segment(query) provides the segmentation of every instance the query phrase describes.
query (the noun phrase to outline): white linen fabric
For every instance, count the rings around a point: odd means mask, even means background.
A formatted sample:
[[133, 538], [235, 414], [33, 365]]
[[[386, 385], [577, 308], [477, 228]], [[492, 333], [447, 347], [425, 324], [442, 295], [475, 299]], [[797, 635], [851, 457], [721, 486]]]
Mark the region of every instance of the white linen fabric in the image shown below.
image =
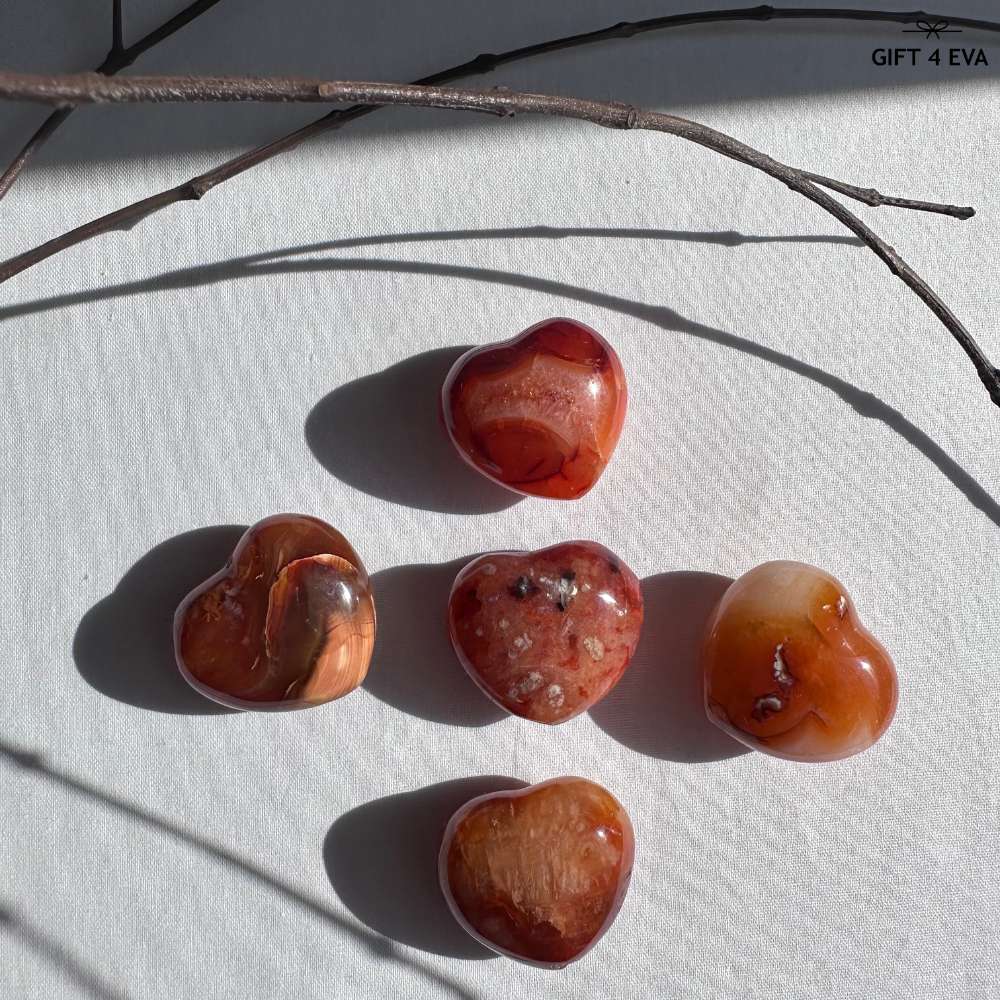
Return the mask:
[[[567, 122], [392, 109], [268, 163], [209, 193], [53, 258], [0, 287], [0, 552], [4, 669], [0, 777], [0, 995], [12, 998], [499, 997], [987, 999], [1000, 991], [999, 835], [1000, 419], [964, 355], [920, 301], [822, 211], [763, 175], [681, 140]], [[857, 208], [937, 289], [998, 358], [1000, 37], [963, 32], [929, 39], [891, 24], [771, 23], [689, 28], [540, 57], [475, 82], [627, 101], [690, 115], [794, 164], [891, 193], [977, 206], [971, 222], [890, 209]], [[169, 623], [178, 599], [224, 560], [241, 527], [278, 510], [315, 513], [347, 534], [373, 574], [381, 630], [368, 682], [340, 703], [284, 715], [223, 713], [188, 691], [173, 672]], [[697, 635], [724, 579], [772, 558], [804, 559], [838, 575], [898, 664], [902, 692], [896, 722], [876, 748], [843, 763], [805, 767], [742, 751], [702, 720], [696, 664]], [[585, 960], [553, 974], [488, 955], [454, 925], [435, 889], [435, 839], [449, 811], [498, 776], [530, 781], [574, 773], [605, 784], [630, 810], [638, 840], [634, 882], [616, 924]], [[649, 619], [637, 659], [616, 692], [591, 712], [554, 729], [499, 715], [460, 672], [443, 631], [444, 602], [456, 568], [482, 550], [539, 547], [579, 536], [608, 544], [644, 579]], [[505, 338], [549, 315], [571, 315], [603, 331], [622, 357], [632, 396], [623, 439], [597, 488], [576, 504], [521, 499], [492, 488], [456, 463], [436, 424], [436, 388], [459, 348]], [[131, 72], [285, 72], [345, 78], [410, 79], [484, 52], [699, 5], [661, 2], [356, 4], [224, 2], [141, 59]], [[0, 206], [5, 256], [187, 177], [315, 115], [317, 108], [163, 106], [86, 108], [73, 115]], [[97, 66], [108, 46], [108, 3], [9, 1], [0, 8], [2, 64], [28, 70]], [[984, 47], [990, 66], [876, 66], [873, 48]], [[46, 112], [23, 104], [0, 108], [5, 162]], [[128, 4], [127, 34], [135, 39], [181, 3]], [[996, 16], [990, 0], [939, 1], [944, 11]]]

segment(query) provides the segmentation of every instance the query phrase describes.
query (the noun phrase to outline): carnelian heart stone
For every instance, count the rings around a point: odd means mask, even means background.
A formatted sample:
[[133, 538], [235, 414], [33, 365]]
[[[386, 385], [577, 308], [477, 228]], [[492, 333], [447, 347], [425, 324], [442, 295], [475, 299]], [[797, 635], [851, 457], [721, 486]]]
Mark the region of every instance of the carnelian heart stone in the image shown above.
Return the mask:
[[838, 760], [866, 750], [887, 730], [895, 712], [898, 690], [895, 668], [886, 650], [861, 624], [845, 588], [827, 572], [800, 562], [780, 561], [763, 564], [736, 580], [722, 597], [709, 623], [704, 649], [705, 707], [711, 720], [744, 744], [772, 755], [796, 761], [815, 762]]
[[176, 657], [181, 674], [197, 691], [222, 704], [240, 709], [273, 710], [309, 707], [341, 697], [360, 685], [367, 672], [375, 639], [375, 612], [369, 578], [358, 556], [342, 534], [316, 517], [281, 513], [260, 521], [243, 535], [227, 565], [183, 600], [175, 614], [174, 633]]
[[460, 662], [485, 694], [510, 713], [552, 725], [573, 718], [605, 696], [623, 674], [637, 646], [643, 618], [643, 601], [638, 578], [615, 554], [593, 541], [571, 541], [533, 552], [495, 552], [473, 560], [457, 575], [449, 600], [449, 633]]
[[482, 795], [461, 807], [447, 825], [439, 857], [439, 876], [444, 897], [457, 920], [472, 936], [496, 952], [540, 967], [560, 968], [584, 955], [611, 926], [626, 895], [635, 855], [632, 825], [623, 806], [602, 786], [578, 777], [561, 777], [525, 788]]
[[449, 436], [463, 458], [490, 479], [517, 492], [546, 498], [578, 499], [594, 486], [611, 456], [621, 432], [627, 407], [627, 388], [621, 361], [605, 339], [584, 324], [563, 317], [544, 321], [509, 340], [467, 352], [454, 364], [442, 388], [442, 413]]

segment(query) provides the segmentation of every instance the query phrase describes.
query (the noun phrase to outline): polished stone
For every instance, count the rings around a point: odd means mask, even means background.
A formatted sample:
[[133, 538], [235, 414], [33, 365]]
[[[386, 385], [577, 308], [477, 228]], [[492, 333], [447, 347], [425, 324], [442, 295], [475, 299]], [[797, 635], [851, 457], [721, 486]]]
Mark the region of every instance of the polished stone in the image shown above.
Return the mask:
[[257, 523], [242, 536], [227, 566], [184, 598], [176, 613], [174, 632], [176, 656], [181, 673], [196, 690], [222, 704], [241, 709], [272, 710], [310, 707], [341, 697], [360, 685], [367, 672], [375, 639], [375, 610], [368, 576], [357, 554], [340, 532], [316, 518], [295, 514], [278, 514]]
[[765, 563], [736, 580], [724, 594], [710, 621], [703, 654], [706, 708], [710, 718], [728, 733], [749, 746], [775, 756], [806, 762], [833, 761], [861, 752], [877, 741], [890, 725], [897, 704], [896, 670], [886, 650], [863, 626], [843, 585], [828, 573], [806, 564], [785, 561]]
[[605, 696], [625, 672], [638, 643], [643, 617], [643, 601], [638, 578], [619, 557], [594, 541], [571, 541], [534, 552], [492, 553], [476, 558], [457, 575], [449, 601], [449, 632], [459, 661], [485, 694], [510, 713], [552, 725], [575, 717]]
[[543, 321], [508, 341], [472, 350], [457, 360], [442, 388], [442, 413], [447, 431], [464, 460], [497, 483], [524, 494], [557, 499], [576, 499], [587, 493], [597, 481], [612, 454], [622, 429], [627, 405], [627, 388], [621, 362], [609, 343], [595, 331], [574, 320], [560, 318]]
[[634, 838], [630, 819], [621, 804], [601, 786], [579, 777], [561, 777], [519, 790], [491, 793], [472, 800], [457, 811], [446, 828], [439, 858], [439, 872], [443, 894], [457, 920], [472, 936], [498, 953], [539, 966], [557, 969], [583, 956], [611, 926], [626, 895], [634, 858]]

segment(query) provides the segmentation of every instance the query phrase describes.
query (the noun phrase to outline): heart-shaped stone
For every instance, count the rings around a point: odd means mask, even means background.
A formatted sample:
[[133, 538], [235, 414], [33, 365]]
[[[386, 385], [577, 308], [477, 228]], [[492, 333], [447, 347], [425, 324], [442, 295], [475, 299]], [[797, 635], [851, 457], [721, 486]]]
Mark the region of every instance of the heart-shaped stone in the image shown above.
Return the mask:
[[538, 966], [559, 968], [583, 956], [611, 926], [626, 895], [634, 859], [634, 837], [630, 819], [621, 804], [603, 787], [579, 777], [561, 777], [519, 790], [490, 793], [471, 800], [454, 814], [447, 827], [439, 856], [439, 873], [442, 890], [455, 919], [476, 939], [498, 953]]
[[360, 685], [367, 672], [375, 639], [375, 610], [368, 576], [361, 561], [343, 535], [324, 522], [306, 515], [278, 514], [263, 520], [243, 534], [227, 566], [184, 598], [175, 615], [174, 632], [176, 659], [182, 675], [196, 690], [219, 703], [235, 708], [261, 710], [309, 707], [341, 697]]
[[732, 736], [756, 750], [795, 761], [818, 762], [845, 758], [869, 748], [887, 730], [896, 709], [898, 687], [895, 669], [889, 654], [861, 623], [843, 585], [824, 570], [798, 562], [780, 561], [761, 565], [736, 580], [723, 595], [709, 623], [703, 656], [706, 706], [709, 718]]
[[490, 553], [473, 560], [457, 575], [449, 600], [449, 631], [455, 651], [469, 675], [490, 698], [509, 712], [541, 723], [556, 724], [574, 717], [605, 696], [623, 674], [637, 646], [643, 618], [643, 602], [638, 578], [615, 554], [593, 541], [571, 541], [533, 552]]
[[609, 343], [594, 330], [572, 319], [556, 318], [541, 322], [511, 339], [467, 352], [454, 364], [442, 388], [442, 413], [449, 436], [464, 460], [500, 485], [524, 494], [557, 499], [578, 499], [593, 487], [609, 460], [622, 430], [627, 406], [627, 388], [621, 362]]

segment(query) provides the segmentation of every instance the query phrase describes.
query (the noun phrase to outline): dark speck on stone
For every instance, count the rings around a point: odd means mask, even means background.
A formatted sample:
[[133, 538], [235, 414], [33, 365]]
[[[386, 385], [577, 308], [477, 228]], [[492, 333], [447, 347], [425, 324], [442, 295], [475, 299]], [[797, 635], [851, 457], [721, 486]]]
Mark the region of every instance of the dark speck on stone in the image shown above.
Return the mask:
[[620, 567], [615, 561], [609, 560], [608, 564], [611, 572], [616, 573], [620, 573]]
[[511, 595], [517, 599], [522, 600], [537, 592], [539, 588], [526, 576], [520, 576], [510, 588]]

